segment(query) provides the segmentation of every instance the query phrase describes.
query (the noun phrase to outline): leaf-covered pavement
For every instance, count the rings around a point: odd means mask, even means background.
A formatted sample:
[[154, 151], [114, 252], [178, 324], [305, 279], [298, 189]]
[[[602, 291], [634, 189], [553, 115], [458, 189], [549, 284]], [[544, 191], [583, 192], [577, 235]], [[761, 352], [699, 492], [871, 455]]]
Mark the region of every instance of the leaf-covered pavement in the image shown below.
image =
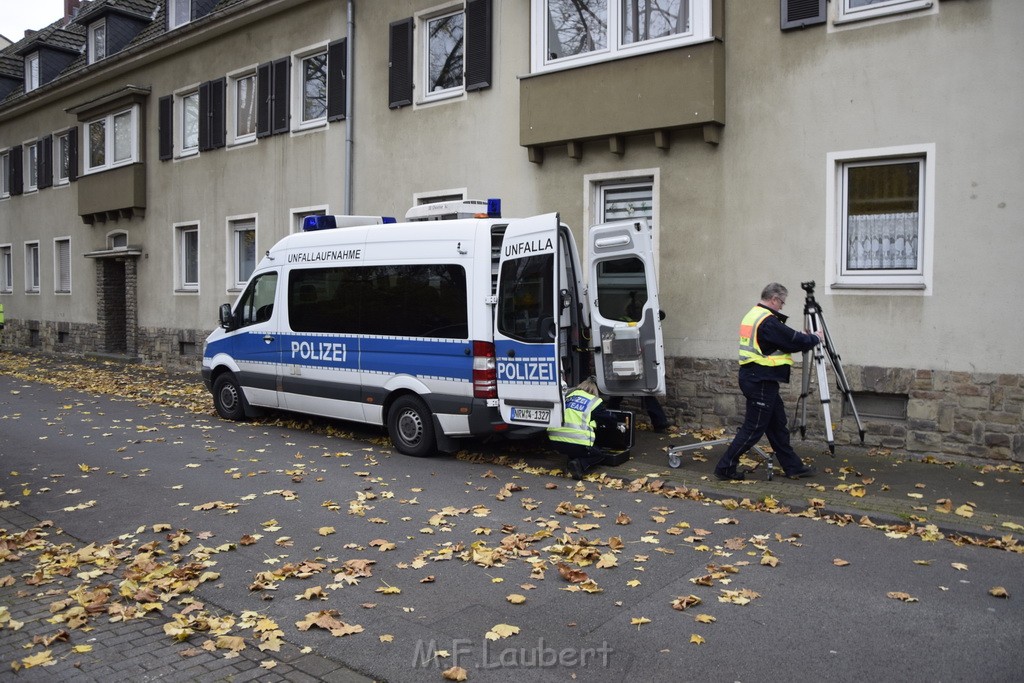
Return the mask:
[[[104, 377], [126, 373], [103, 368], [69, 370], [52, 385], [159, 407], [143, 421], [111, 423], [93, 405], [71, 398], [48, 420], [68, 439], [123, 441], [100, 466], [85, 460], [63, 470], [4, 471], [0, 508], [28, 507], [50, 511], [55, 521], [0, 534], [0, 584], [9, 595], [49, 593], [49, 619], [21, 625], [9, 609], [0, 609], [0, 630], [24, 634], [24, 650], [9, 663], [15, 671], [89, 659], [88, 634], [96, 625], [158, 619], [180, 658], [211, 651], [230, 660], [249, 648], [265, 652], [268, 671], [283, 641], [338, 654], [362, 668], [385, 657], [403, 658], [408, 676], [486, 678], [484, 643], [522, 669], [523, 648], [543, 637], [560, 649], [584, 643], [612, 642], [616, 650], [670, 662], [691, 658], [683, 648], [723, 648], [751, 622], [740, 610], [776, 609], [805, 601], [834, 606], [857, 604], [852, 598], [794, 593], [796, 581], [777, 584], [790, 566], [810, 592], [855, 577], [865, 584], [864, 612], [882, 619], [888, 603], [938, 604], [966, 590], [962, 577], [978, 571], [973, 554], [997, 548], [1016, 558], [1022, 549], [1015, 536], [981, 539], [945, 535], [926, 524], [880, 525], [850, 516], [823, 515], [813, 506], [795, 513], [769, 496], [756, 500], [708, 495], [700, 490], [643, 477], [629, 481], [601, 475], [577, 484], [520, 459], [463, 452], [459, 462], [424, 463], [393, 455], [381, 444], [337, 448], [342, 429], [303, 446], [266, 431], [307, 427], [277, 416], [273, 425], [241, 425], [253, 444], [224, 453], [221, 422], [211, 415], [208, 395], [132, 370], [132, 379]], [[58, 529], [111, 503], [111, 483], [137, 484], [171, 469], [165, 452], [197, 432], [213, 462], [190, 456], [173, 463], [176, 479], [153, 506], [111, 538], [77, 541]], [[969, 587], [981, 613], [1017, 598], [1020, 583], [973, 576]], [[807, 554], [838, 526], [850, 527], [845, 551], [825, 558]], [[449, 466], [467, 478], [456, 501], [435, 479]], [[912, 543], [882, 559], [864, 555], [883, 533], [886, 543]], [[36, 383], [40, 371], [16, 356], [18, 379]], [[217, 482], [218, 495], [196, 498], [196, 477]], [[890, 565], [907, 579], [891, 586], [878, 565]], [[602, 669], [567, 667], [586, 680]], [[476, 645], [470, 654], [456, 651], [460, 637]], [[180, 420], [194, 405], [195, 423]], [[237, 524], [240, 511], [257, 522]], [[547, 670], [525, 666], [538, 677]]]

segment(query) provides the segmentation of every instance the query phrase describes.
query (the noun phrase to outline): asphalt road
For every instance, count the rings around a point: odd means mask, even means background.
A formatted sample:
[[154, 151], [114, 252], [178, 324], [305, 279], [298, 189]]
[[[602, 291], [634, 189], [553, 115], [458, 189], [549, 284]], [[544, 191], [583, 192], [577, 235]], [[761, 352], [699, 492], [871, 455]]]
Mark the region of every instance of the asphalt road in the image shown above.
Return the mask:
[[[284, 641], [313, 651], [380, 681], [442, 680], [441, 671], [460, 665], [472, 681], [615, 681], [812, 681], [1018, 681], [1024, 671], [1024, 557], [1020, 554], [911, 537], [895, 539], [878, 530], [689, 500], [612, 483], [576, 482], [548, 472], [549, 459], [511, 449], [507, 463], [489, 455], [416, 459], [393, 453], [372, 429], [349, 439], [351, 425], [336, 423], [310, 430], [283, 413], [275, 423], [232, 423], [179, 409], [71, 392], [0, 375], [0, 505], [54, 524], [76, 548], [120, 539], [121, 549], [137, 553], [152, 541], [180, 566], [201, 557], [218, 577], [203, 582], [189, 595], [220, 616], [254, 610], [276, 621]], [[296, 625], [323, 609], [355, 631], [347, 636]], [[168, 635], [160, 651], [171, 661], [209, 637], [198, 632], [181, 643]], [[179, 595], [145, 617], [167, 624], [188, 607]], [[0, 563], [0, 573], [24, 581], [33, 569], [25, 561]], [[0, 654], [0, 677], [10, 676], [8, 665], [39, 647]], [[112, 575], [70, 580], [90, 586], [122, 581], [124, 564]], [[272, 579], [266, 572], [304, 566], [310, 576]], [[88, 632], [71, 628], [70, 642], [52, 645], [58, 653], [88, 639]], [[560, 575], [557, 565], [585, 573], [591, 582], [571, 582]], [[81, 669], [117, 653], [96, 649]], [[251, 630], [235, 629], [252, 649], [258, 641]], [[673, 609], [691, 595], [701, 603]], [[1010, 598], [989, 594], [1000, 586]]]

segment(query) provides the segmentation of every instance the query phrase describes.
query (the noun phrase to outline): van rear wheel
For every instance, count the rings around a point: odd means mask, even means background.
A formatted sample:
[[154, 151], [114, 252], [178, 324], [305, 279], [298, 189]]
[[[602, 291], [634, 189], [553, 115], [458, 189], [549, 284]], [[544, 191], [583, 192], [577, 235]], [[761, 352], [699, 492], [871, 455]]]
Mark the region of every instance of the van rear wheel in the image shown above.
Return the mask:
[[245, 411], [244, 396], [235, 376], [228, 371], [217, 377], [213, 386], [213, 397], [216, 410], [219, 415], [227, 420], [240, 421], [245, 420]]
[[431, 413], [423, 401], [416, 396], [406, 395], [398, 398], [388, 412], [388, 429], [390, 438], [398, 451], [404, 454], [416, 457], [432, 456], [436, 451], [435, 432]]

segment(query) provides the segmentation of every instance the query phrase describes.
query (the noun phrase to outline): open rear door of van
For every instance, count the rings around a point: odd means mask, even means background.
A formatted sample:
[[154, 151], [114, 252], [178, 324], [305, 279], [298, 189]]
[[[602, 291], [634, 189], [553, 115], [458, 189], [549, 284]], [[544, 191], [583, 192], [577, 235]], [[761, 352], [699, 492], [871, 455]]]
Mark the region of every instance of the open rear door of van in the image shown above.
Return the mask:
[[499, 407], [503, 420], [507, 423], [545, 428], [562, 424], [562, 404], [561, 370], [558, 360], [558, 321], [561, 303], [558, 274], [562, 252], [558, 247], [559, 221], [557, 213], [510, 221], [505, 231], [501, 248], [494, 327], [494, 337]]
[[653, 248], [653, 231], [648, 221], [642, 218], [611, 222], [592, 227], [588, 232], [588, 287], [597, 378], [600, 389], [610, 395], [638, 396], [665, 394], [665, 358]]

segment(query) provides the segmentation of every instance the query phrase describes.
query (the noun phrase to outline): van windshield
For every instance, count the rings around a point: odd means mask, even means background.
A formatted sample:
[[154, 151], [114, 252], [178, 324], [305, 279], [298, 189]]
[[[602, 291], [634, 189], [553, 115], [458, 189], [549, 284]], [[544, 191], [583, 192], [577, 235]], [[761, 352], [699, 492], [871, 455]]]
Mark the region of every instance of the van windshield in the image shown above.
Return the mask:
[[239, 327], [246, 326], [267, 321], [271, 317], [275, 300], [278, 277], [277, 272], [270, 272], [258, 276], [252, 280], [240, 300], [236, 312]]

